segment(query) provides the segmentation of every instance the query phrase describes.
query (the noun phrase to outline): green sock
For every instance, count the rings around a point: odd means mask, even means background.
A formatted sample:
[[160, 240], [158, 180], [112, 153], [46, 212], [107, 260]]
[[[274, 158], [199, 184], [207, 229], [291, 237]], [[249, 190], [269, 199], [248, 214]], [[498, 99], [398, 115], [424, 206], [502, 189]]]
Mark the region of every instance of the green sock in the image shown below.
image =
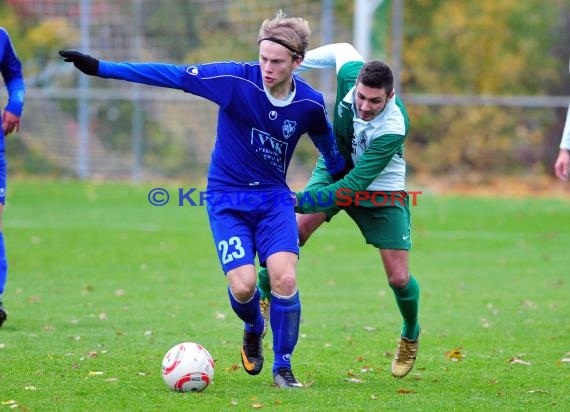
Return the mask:
[[270, 299], [271, 293], [271, 289], [269, 275], [267, 269], [263, 267], [258, 270], [257, 288], [258, 288], [260, 292], [260, 299]]
[[418, 338], [420, 327], [418, 321], [419, 295], [419, 284], [410, 273], [410, 279], [407, 285], [401, 289], [392, 288], [401, 314], [403, 318], [402, 336], [410, 340], [415, 340]]

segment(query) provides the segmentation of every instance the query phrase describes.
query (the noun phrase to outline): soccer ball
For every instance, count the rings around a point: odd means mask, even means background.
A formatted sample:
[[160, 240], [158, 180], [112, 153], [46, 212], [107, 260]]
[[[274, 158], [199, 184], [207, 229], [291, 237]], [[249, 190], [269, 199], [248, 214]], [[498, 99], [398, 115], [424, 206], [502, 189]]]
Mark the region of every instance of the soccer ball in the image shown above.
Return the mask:
[[214, 377], [214, 362], [209, 352], [202, 346], [193, 342], [185, 342], [176, 345], [169, 350], [164, 357], [162, 363], [162, 376], [165, 383], [173, 390], [177, 392], [201, 392], [211, 383]]

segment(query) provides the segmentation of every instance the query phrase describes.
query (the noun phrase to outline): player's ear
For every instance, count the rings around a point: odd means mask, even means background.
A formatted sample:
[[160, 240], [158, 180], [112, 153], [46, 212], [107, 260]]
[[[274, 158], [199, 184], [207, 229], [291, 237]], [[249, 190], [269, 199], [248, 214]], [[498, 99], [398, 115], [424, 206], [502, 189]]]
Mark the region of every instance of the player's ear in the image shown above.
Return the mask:
[[389, 93], [388, 98], [392, 98], [395, 94], [395, 90], [393, 88], [392, 91]]
[[303, 60], [303, 56], [298, 55], [294, 55], [296, 56], [293, 56], [293, 70], [297, 69], [301, 64]]

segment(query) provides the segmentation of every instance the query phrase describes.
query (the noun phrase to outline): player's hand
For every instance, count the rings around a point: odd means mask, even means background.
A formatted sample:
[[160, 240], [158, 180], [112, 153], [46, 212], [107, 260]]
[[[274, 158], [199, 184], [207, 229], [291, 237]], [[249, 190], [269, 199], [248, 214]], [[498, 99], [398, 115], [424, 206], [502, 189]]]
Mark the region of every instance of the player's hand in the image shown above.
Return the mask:
[[99, 67], [99, 60], [96, 59], [89, 55], [81, 53], [77, 51], [65, 50], [60, 50], [59, 55], [64, 58], [64, 62], [72, 62], [77, 69], [88, 75], [97, 75]]
[[8, 135], [13, 132], [18, 132], [20, 124], [20, 117], [8, 111], [4, 111], [2, 115], [2, 128], [4, 132], [4, 135]]
[[567, 181], [569, 176], [570, 158], [570, 151], [565, 149], [561, 149], [557, 159], [554, 166], [555, 175], [562, 181]]

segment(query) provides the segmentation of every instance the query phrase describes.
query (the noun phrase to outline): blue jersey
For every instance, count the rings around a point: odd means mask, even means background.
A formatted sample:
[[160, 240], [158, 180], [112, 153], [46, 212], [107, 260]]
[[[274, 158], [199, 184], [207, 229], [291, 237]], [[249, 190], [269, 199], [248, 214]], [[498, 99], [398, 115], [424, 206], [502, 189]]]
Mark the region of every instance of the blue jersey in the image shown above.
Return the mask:
[[219, 106], [217, 133], [208, 175], [208, 190], [220, 190], [229, 191], [250, 188], [263, 190], [287, 187], [286, 173], [295, 148], [302, 135], [307, 133], [324, 157], [331, 174], [341, 171], [344, 167], [344, 160], [337, 150], [322, 95], [297, 76], [293, 76], [294, 90], [287, 100], [275, 100], [264, 88], [259, 63], [229, 62], [219, 62], [189, 66], [155, 63], [117, 63], [100, 61], [98, 76], [176, 89], [206, 98]]
[[[0, 71], [4, 80], [8, 93], [8, 101], [4, 110], [8, 111], [19, 117], [21, 116], [23, 110], [25, 89], [21, 63], [17, 56], [8, 34], [4, 28], [0, 27]], [[4, 151], [4, 133], [0, 126], [0, 151]]]

